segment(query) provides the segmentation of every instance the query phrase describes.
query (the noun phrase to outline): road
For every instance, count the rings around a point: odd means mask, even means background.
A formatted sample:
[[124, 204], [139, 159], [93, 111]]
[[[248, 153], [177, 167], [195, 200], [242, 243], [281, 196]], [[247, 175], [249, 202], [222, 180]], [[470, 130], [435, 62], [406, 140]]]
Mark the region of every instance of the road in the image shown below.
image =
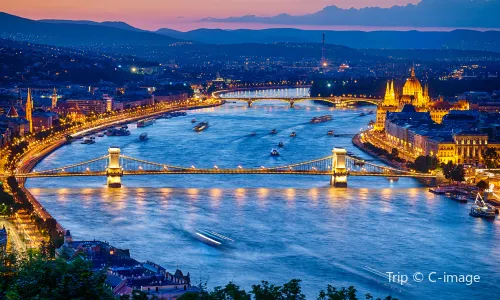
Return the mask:
[[0, 227], [6, 226], [5, 227], [8, 233], [8, 240], [12, 250], [15, 250], [16, 253], [23, 253], [26, 251], [26, 247], [13, 223], [9, 220], [8, 219], [0, 218]]

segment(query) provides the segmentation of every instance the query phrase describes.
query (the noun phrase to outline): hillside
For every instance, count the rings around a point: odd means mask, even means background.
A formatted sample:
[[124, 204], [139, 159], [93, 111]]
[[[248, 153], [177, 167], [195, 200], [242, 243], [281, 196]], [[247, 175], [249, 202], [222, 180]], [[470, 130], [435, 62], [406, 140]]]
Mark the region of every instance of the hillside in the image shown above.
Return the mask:
[[137, 46], [141, 45], [156, 46], [168, 46], [181, 40], [150, 32], [129, 30], [108, 26], [98, 26], [86, 23], [74, 23], [35, 21], [0, 12], [0, 37], [3, 38], [62, 46], [87, 46], [126, 45]]

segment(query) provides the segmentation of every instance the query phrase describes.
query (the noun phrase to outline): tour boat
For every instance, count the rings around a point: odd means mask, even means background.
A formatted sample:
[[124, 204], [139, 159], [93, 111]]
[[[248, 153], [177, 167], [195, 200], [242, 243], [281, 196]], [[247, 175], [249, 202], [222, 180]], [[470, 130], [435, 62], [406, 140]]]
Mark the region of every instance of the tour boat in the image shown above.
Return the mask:
[[385, 178], [391, 182], [395, 182], [399, 181], [399, 177], [393, 176], [389, 176]]
[[196, 123], [196, 119], [192, 119], [191, 122], [192, 123]]
[[91, 137], [84, 137], [81, 143], [84, 144], [93, 144], [95, 143], [95, 139], [94, 139]]
[[329, 136], [333, 136], [334, 135], [334, 131], [332, 130], [331, 130], [327, 132], [328, 137]]
[[280, 155], [278, 151], [279, 150], [273, 149], [272, 150], [270, 155], [273, 156], [279, 156]]
[[476, 197], [475, 203], [471, 208], [469, 215], [473, 217], [478, 217], [488, 219], [495, 219], [496, 213], [494, 208], [490, 205], [486, 205], [482, 198], [480, 194], [478, 193]]
[[325, 115], [323, 116], [317, 117], [313, 117], [310, 121], [311, 123], [316, 124], [325, 122], [333, 120], [331, 115]]
[[151, 125], [155, 122], [155, 119], [153, 118], [146, 118], [148, 119], [143, 119], [138, 121], [137, 123], [137, 127], [145, 127]]
[[279, 142], [278, 147], [283, 148], [284, 147], [284, 143], [283, 142]]
[[209, 127], [209, 123], [207, 122], [200, 122], [200, 123], [196, 125], [193, 129], [195, 131], [200, 132], [208, 128]]
[[195, 232], [194, 236], [201, 241], [211, 246], [219, 247], [228, 246], [230, 245], [235, 241], [230, 238], [218, 233], [214, 231], [202, 229], [197, 229]]
[[273, 131], [272, 129], [270, 133], [273, 134], [277, 134], [277, 130], [275, 129], [273, 129]]
[[123, 128], [112, 128], [107, 130], [106, 133], [107, 136], [126, 136], [130, 135], [130, 131], [122, 127]]
[[467, 196], [463, 194], [453, 193], [451, 194], [450, 195], [450, 199], [454, 200], [461, 203], [467, 203]]
[[290, 135], [290, 137], [296, 137], [296, 132], [292, 132]]
[[144, 141], [148, 139], [148, 137], [147, 133], [142, 133], [139, 138], [141, 141]]

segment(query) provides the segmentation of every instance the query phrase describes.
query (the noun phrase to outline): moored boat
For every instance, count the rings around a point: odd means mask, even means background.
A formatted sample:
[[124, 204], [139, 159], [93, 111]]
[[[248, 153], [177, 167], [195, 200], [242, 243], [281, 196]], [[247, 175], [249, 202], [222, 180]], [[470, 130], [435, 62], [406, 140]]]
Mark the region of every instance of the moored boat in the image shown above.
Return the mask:
[[451, 195], [450, 193], [450, 199], [451, 199], [460, 203], [467, 203], [467, 196], [463, 194], [456, 193], [452, 193]]
[[112, 128], [107, 130], [106, 133], [107, 136], [126, 136], [130, 135], [130, 131], [122, 127], [123, 128]]
[[469, 214], [470, 216], [488, 219], [495, 219], [496, 215], [495, 209], [490, 205], [486, 205], [483, 199], [479, 193], [477, 193], [475, 203], [471, 208]]
[[269, 155], [274, 156], [279, 156], [280, 154], [277, 149], [272, 149], [271, 152], [271, 154]]
[[94, 139], [91, 137], [84, 137], [81, 143], [82, 144], [94, 144], [95, 142], [95, 137]]
[[137, 127], [145, 127], [151, 125], [155, 122], [155, 119], [153, 118], [146, 118], [148, 119], [143, 119], [138, 121], [137, 123]]

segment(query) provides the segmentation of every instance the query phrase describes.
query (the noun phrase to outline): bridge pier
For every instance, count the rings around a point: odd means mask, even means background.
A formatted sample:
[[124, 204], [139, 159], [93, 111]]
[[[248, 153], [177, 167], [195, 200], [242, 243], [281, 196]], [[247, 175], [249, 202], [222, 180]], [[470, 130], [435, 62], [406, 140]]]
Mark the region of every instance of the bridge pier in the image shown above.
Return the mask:
[[120, 148], [116, 147], [111, 147], [108, 149], [109, 157], [109, 163], [106, 171], [107, 177], [107, 183], [108, 187], [115, 188], [121, 188], [121, 178], [123, 175], [123, 169], [120, 164]]
[[347, 187], [347, 176], [346, 159], [347, 151], [342, 148], [334, 148], [332, 152], [332, 173], [330, 181], [330, 185], [336, 187]]
[[247, 101], [248, 107], [251, 108], [253, 103], [253, 101]]
[[290, 108], [294, 108], [294, 103], [296, 102], [292, 101], [289, 101], [290, 105]]

